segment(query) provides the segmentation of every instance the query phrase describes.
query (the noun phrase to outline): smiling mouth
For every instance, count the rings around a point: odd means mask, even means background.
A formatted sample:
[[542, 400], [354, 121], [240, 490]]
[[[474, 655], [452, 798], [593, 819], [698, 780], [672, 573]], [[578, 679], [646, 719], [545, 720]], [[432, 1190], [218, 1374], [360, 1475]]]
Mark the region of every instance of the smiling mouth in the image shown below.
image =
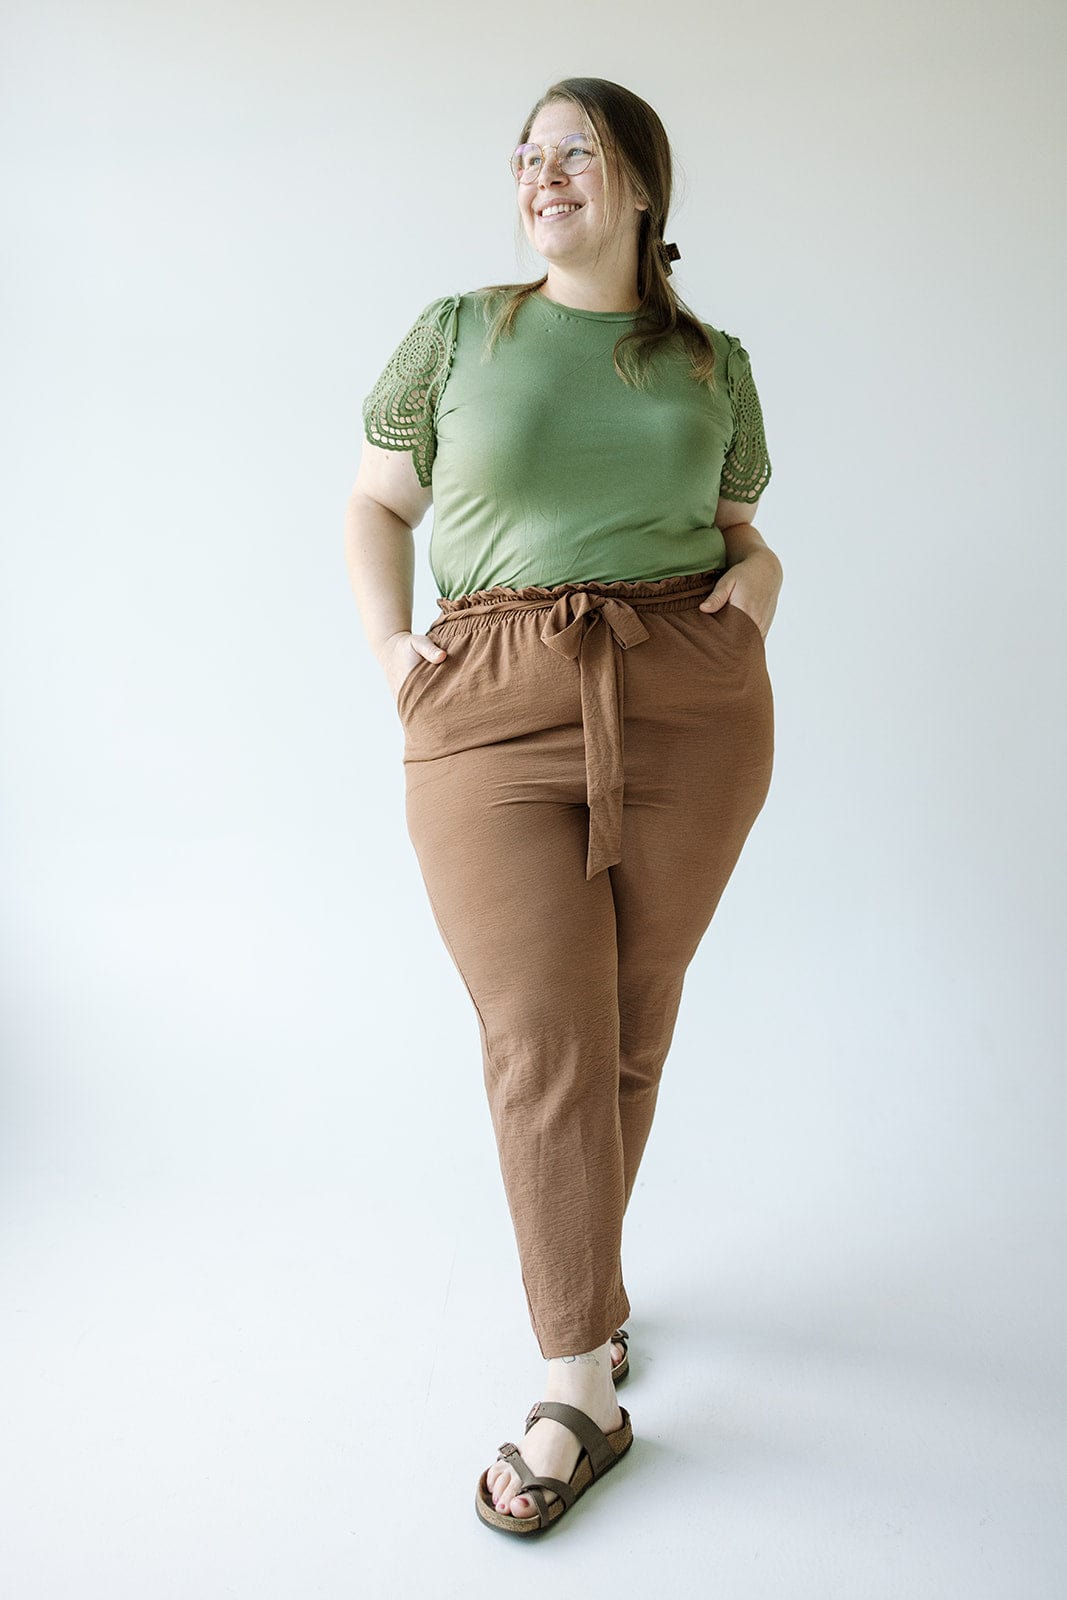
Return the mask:
[[538, 214], [539, 220], [545, 221], [558, 220], [564, 217], [574, 214], [580, 209], [582, 209], [582, 205], [577, 204], [560, 211], [553, 211], [548, 215], [543, 211]]

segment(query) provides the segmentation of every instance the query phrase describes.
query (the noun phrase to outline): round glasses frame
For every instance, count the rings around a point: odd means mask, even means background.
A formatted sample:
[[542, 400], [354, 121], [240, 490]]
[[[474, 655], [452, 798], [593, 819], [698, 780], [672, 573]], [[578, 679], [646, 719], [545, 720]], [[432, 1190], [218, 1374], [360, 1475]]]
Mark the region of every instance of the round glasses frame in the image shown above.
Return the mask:
[[[517, 147], [509, 158], [509, 165], [513, 175], [519, 182], [526, 184], [534, 182], [549, 160], [551, 156], [555, 156], [557, 163], [567, 176], [574, 176], [586, 171], [597, 151], [591, 147], [592, 142], [581, 135], [574, 134], [565, 136], [554, 146], [545, 147], [530, 141]], [[570, 165], [566, 170], [563, 167], [560, 149], [568, 140], [580, 139], [589, 147], [588, 158], [579, 166]], [[540, 151], [543, 163], [527, 176], [525, 169], [518, 165], [518, 157], [521, 150], [536, 149]]]

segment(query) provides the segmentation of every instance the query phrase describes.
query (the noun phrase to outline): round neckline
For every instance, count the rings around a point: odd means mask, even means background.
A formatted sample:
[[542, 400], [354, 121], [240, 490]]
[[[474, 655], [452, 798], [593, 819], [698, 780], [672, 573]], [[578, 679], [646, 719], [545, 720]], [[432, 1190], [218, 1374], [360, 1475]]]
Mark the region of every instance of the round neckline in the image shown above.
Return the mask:
[[633, 320], [638, 316], [638, 311], [628, 312], [603, 312], [571, 307], [551, 299], [535, 290], [529, 298], [538, 302], [546, 308], [550, 314], [554, 312], [562, 316], [569, 316], [594, 320], [611, 321]]

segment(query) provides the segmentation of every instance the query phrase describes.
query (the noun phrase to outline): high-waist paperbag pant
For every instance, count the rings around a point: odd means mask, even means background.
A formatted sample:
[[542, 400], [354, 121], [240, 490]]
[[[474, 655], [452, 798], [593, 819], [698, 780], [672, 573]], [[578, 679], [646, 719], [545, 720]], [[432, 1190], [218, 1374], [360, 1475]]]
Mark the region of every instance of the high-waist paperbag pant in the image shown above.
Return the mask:
[[685, 974], [767, 794], [773, 760], [773, 704], [760, 630], [732, 603], [711, 614], [698, 609], [722, 569], [655, 581], [565, 583], [550, 587], [492, 588], [438, 601], [442, 613], [426, 633], [448, 652], [439, 664], [422, 659], [401, 683], [396, 708], [403, 726], [407, 821], [437, 926], [473, 1002], [480, 1028], [484, 1078], [532, 1326], [545, 1359], [601, 1347], [631, 1310], [620, 1267], [622, 1224], [652, 1121], [661, 1073], [672, 1038]]

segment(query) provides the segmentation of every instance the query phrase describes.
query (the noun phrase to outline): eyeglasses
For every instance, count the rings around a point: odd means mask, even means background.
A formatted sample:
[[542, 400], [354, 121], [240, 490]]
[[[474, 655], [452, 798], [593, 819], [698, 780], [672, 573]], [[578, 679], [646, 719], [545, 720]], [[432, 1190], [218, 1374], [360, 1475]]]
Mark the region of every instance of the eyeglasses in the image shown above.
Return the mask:
[[569, 177], [579, 174], [587, 169], [596, 153], [585, 136], [575, 134], [566, 136], [554, 147], [544, 147], [534, 143], [525, 143], [517, 147], [510, 158], [510, 165], [514, 176], [522, 183], [530, 183], [536, 180], [544, 163], [554, 154], [561, 171]]

